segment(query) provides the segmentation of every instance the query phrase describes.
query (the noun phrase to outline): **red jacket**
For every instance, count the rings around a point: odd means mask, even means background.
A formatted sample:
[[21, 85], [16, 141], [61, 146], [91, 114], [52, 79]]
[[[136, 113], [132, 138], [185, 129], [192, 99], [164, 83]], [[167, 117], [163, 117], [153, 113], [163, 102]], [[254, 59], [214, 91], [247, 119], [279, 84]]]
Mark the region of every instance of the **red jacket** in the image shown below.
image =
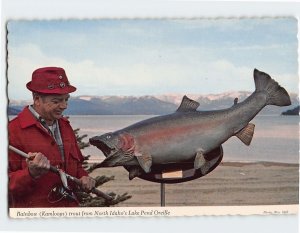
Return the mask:
[[[65, 162], [62, 161], [60, 151], [55, 141], [52, 137], [40, 124], [26, 106], [21, 113], [16, 118], [9, 122], [9, 144], [27, 153], [30, 152], [42, 152], [49, 160], [51, 165], [59, 167], [72, 176], [79, 178], [89, 175], [82, 167], [83, 157], [77, 143], [75, 135], [69, 121], [65, 118], [58, 119], [59, 125], [64, 146], [65, 158]], [[37, 179], [33, 179], [29, 173], [25, 159], [19, 155], [9, 150], [9, 197], [10, 207], [22, 207], [26, 208], [31, 207], [72, 207], [77, 206], [76, 202], [65, 200], [52, 204], [48, 200], [48, 195], [51, 189], [56, 185], [61, 183], [59, 176], [51, 172]]]

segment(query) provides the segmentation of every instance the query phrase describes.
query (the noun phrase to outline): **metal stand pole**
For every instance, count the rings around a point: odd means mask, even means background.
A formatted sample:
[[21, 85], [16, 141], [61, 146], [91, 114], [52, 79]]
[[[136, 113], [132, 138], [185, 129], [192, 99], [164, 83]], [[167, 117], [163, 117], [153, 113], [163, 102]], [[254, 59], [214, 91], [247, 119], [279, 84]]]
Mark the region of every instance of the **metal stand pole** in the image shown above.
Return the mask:
[[165, 205], [165, 183], [161, 183], [161, 206], [164, 207]]

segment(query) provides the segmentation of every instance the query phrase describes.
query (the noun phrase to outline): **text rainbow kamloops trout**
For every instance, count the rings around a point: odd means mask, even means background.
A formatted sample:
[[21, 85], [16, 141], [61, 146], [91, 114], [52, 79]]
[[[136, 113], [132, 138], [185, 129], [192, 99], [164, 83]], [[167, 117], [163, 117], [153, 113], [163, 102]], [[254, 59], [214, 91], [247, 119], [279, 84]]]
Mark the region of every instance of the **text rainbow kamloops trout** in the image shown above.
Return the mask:
[[217, 150], [223, 153], [222, 144], [228, 140], [231, 136], [237, 136], [245, 145], [250, 145], [254, 131], [254, 124], [249, 123], [266, 105], [287, 106], [291, 104], [290, 97], [286, 90], [282, 87], [266, 73], [254, 69], [255, 91], [246, 99], [239, 104], [236, 100], [231, 108], [213, 111], [196, 111], [200, 104], [184, 96], [180, 105], [176, 112], [166, 115], [155, 117], [141, 121], [120, 130], [91, 138], [90, 143], [100, 149], [106, 157], [106, 159], [94, 167], [107, 167], [124, 166], [129, 172], [129, 178], [132, 179], [143, 174], [149, 174], [153, 166], [169, 164], [175, 164], [180, 165], [192, 160], [194, 170], [200, 170], [203, 175], [207, 174], [209, 170], [216, 161], [208, 159], [210, 152]]

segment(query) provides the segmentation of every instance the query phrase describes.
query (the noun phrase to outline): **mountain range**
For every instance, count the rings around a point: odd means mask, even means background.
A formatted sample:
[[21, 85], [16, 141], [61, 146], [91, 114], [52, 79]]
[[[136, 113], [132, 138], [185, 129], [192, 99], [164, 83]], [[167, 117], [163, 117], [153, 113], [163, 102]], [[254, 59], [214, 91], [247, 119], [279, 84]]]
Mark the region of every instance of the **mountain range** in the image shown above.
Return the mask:
[[[161, 115], [171, 113], [177, 109], [181, 102], [183, 95], [179, 94], [167, 94], [163, 95], [131, 96], [78, 96], [69, 98], [68, 109], [63, 113], [67, 115]], [[241, 91], [239, 92], [230, 92], [219, 94], [200, 95], [194, 94], [186, 95], [190, 98], [200, 103], [198, 110], [214, 110], [227, 108], [233, 105], [235, 98], [238, 98], [240, 103], [242, 101], [252, 93], [250, 92]], [[298, 106], [299, 102], [297, 94], [290, 94], [292, 103], [291, 106], [284, 107], [268, 106], [261, 111], [261, 114], [274, 114], [279, 115], [283, 112]], [[32, 100], [20, 100], [22, 101], [9, 100], [8, 115], [14, 115], [21, 111], [25, 106], [32, 103]]]

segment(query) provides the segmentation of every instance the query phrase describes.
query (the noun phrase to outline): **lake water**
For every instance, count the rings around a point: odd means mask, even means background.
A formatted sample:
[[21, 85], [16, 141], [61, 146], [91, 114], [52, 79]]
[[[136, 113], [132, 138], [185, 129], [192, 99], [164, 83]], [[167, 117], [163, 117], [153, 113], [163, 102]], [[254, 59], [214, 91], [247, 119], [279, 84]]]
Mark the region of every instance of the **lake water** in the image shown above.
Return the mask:
[[[238, 138], [233, 137], [223, 144], [224, 154], [223, 161], [268, 161], [290, 163], [299, 163], [299, 118], [296, 116], [271, 116], [257, 115], [251, 122], [255, 124], [255, 130], [253, 139], [250, 146], [245, 146]], [[88, 138], [117, 130], [139, 121], [154, 116], [144, 115], [123, 116], [117, 115], [108, 116], [102, 115], [98, 115], [88, 116], [90, 115], [80, 116], [69, 116], [73, 128], [80, 128], [80, 135], [86, 134], [89, 136], [83, 141], [88, 141]], [[104, 157], [100, 150], [93, 146], [91, 146], [83, 150], [83, 154], [87, 155], [90, 154], [94, 158], [98, 158], [102, 160]]]
[[[299, 163], [299, 117], [295, 116], [291, 116], [257, 115], [251, 122], [255, 124], [255, 130], [253, 139], [250, 146], [245, 145], [236, 137], [232, 137], [226, 142], [223, 145], [224, 152], [223, 161], [241, 161], [245, 162], [258, 161], [265, 161], [291, 163]], [[88, 138], [117, 130], [125, 127], [139, 121], [152, 117], [151, 115], [81, 115], [71, 115], [69, 119], [73, 128], [80, 128], [79, 135], [87, 134], [88, 135], [83, 141], [88, 141]], [[94, 146], [91, 146], [86, 148], [82, 151], [84, 155], [91, 155], [91, 159], [102, 160], [104, 159], [102, 152]], [[9, 116], [10, 120], [16, 116]]]

